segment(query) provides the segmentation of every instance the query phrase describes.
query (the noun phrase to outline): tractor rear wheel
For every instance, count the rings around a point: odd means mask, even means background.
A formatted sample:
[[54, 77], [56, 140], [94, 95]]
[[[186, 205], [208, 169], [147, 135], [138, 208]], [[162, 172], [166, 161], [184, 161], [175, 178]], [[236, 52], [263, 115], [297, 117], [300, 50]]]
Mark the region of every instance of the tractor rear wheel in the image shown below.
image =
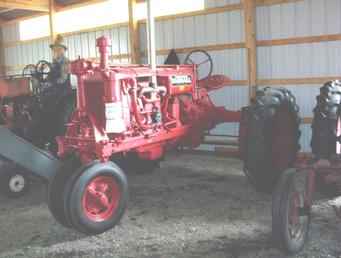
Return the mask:
[[249, 180], [258, 191], [270, 193], [273, 190], [282, 172], [293, 165], [296, 159], [296, 156], [300, 148], [299, 143], [300, 132], [299, 127], [300, 120], [298, 114], [298, 107], [295, 99], [291, 92], [285, 89], [271, 88], [265, 88], [257, 92], [256, 98], [250, 106], [242, 109], [242, 120], [240, 124], [239, 143], [240, 141], [240, 153], [244, 163], [244, 171]]
[[317, 98], [317, 104], [314, 110], [314, 117], [312, 125], [312, 138], [311, 143], [312, 151], [316, 158], [317, 159], [328, 159], [332, 157], [336, 154], [336, 145], [337, 141], [336, 137], [337, 119], [340, 114], [341, 94], [341, 81], [330, 81], [325, 84], [320, 89], [320, 94]]
[[118, 166], [111, 162], [105, 163], [95, 161], [79, 170], [70, 180], [64, 194], [64, 207], [67, 219], [71, 222], [72, 226], [77, 230], [88, 235], [93, 235], [100, 234], [112, 228], [119, 223], [126, 209], [128, 200], [128, 186], [127, 179], [123, 172]]

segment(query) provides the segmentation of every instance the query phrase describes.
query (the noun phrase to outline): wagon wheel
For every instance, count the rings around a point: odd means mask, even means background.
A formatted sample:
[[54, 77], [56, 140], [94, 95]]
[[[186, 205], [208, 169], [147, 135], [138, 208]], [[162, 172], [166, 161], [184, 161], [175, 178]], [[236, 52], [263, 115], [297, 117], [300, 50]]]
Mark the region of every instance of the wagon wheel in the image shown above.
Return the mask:
[[308, 181], [312, 179], [309, 175], [309, 171], [299, 171], [296, 169], [288, 169], [283, 173], [278, 185], [273, 194], [272, 203], [272, 229], [274, 242], [278, 247], [291, 254], [299, 252], [307, 241], [311, 218], [312, 194], [313, 189], [309, 188], [312, 184]]
[[25, 67], [22, 72], [22, 76], [24, 77], [31, 76], [31, 77], [35, 76], [37, 72], [36, 67], [34, 64], [30, 64], [26, 66]]
[[52, 68], [51, 63], [48, 62], [44, 60], [42, 60], [37, 63], [36, 68], [37, 77], [40, 82], [47, 82], [50, 74], [52, 70]]
[[189, 53], [186, 57], [184, 63], [187, 64], [193, 65], [193, 64], [197, 66], [197, 76], [198, 76], [197, 80], [203, 80], [208, 78], [212, 75], [213, 69], [213, 62], [212, 58], [206, 51], [202, 50], [194, 50]]

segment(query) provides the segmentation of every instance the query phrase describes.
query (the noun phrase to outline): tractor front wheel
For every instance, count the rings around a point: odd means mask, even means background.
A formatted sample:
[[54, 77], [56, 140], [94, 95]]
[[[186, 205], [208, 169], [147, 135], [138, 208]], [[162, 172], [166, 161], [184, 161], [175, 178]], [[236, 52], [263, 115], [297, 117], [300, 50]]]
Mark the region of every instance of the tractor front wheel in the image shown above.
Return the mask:
[[274, 190], [272, 201], [272, 227], [273, 239], [276, 245], [287, 253], [292, 254], [299, 252], [303, 247], [307, 240], [311, 217], [311, 197], [312, 193], [310, 192], [308, 180], [308, 172], [304, 171], [297, 171], [297, 169], [288, 169], [283, 173], [275, 191]]
[[100, 234], [109, 230], [119, 223], [126, 209], [128, 200], [128, 186], [127, 179], [123, 172], [118, 166], [111, 162], [103, 163], [96, 161], [81, 169], [71, 178], [64, 192], [64, 208], [68, 219], [75, 229], [88, 235], [93, 235]]

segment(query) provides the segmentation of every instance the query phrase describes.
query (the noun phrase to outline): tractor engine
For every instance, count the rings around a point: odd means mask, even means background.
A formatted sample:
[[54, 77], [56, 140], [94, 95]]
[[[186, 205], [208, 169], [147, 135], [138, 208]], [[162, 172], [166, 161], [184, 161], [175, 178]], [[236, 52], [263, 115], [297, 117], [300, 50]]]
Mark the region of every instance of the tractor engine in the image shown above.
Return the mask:
[[156, 160], [162, 157], [165, 151], [170, 148], [179, 145], [195, 147], [200, 144], [205, 131], [211, 129], [217, 124], [223, 122], [239, 121], [239, 112], [228, 111], [223, 107], [215, 107], [209, 98], [208, 91], [228, 85], [229, 81], [227, 77], [219, 75], [213, 76], [201, 81], [197, 80], [196, 65], [168, 65], [160, 66], [154, 71], [148, 66], [139, 65], [119, 66], [108, 66], [110, 41], [104, 37], [97, 40], [100, 55], [100, 63], [81, 59], [72, 62], [72, 73], [78, 77], [77, 102], [77, 109], [67, 127], [66, 135], [57, 139], [59, 146], [59, 155], [64, 156], [71, 152], [77, 152], [84, 164], [96, 159], [107, 161], [117, 154], [136, 153], [139, 158], [147, 160]]

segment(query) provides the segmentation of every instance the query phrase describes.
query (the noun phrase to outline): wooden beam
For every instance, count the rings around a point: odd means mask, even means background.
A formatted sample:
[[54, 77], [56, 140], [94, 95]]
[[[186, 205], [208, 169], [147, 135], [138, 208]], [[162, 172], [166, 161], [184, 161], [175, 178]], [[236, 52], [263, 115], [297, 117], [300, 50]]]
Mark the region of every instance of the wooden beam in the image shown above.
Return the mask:
[[[192, 17], [202, 15], [214, 14], [219, 13], [233, 11], [238, 10], [242, 10], [244, 5], [240, 4], [229, 4], [224, 6], [219, 7], [209, 8], [201, 10], [189, 12], [181, 13], [172, 15], [168, 15], [160, 16], [156, 17], [156, 21], [160, 21], [171, 20], [179, 18]], [[138, 22], [142, 23], [146, 23], [146, 21], [147, 20], [143, 19]]]
[[29, 10], [43, 12], [49, 12], [49, 0], [0, 0], [0, 8], [9, 8], [25, 10]]
[[256, 5], [259, 6], [267, 6], [272, 5], [283, 4], [299, 2], [303, 2], [303, 0], [256, 0]]
[[249, 88], [249, 96], [250, 100], [254, 98], [256, 93], [255, 87], [257, 84], [257, 56], [256, 33], [256, 9], [255, 0], [243, 0], [244, 9], [245, 29], [245, 33], [247, 53], [248, 74]]
[[129, 10], [129, 35], [131, 54], [131, 63], [135, 64], [139, 64], [140, 62], [140, 46], [139, 41], [140, 43], [139, 36], [139, 24], [137, 19], [136, 18], [136, 8], [137, 4], [136, 0], [128, 0]]
[[281, 39], [267, 40], [258, 41], [256, 45], [262, 47], [275, 46], [286, 45], [299, 44], [318, 43], [318, 42], [339, 41], [341, 40], [341, 34], [330, 34], [328, 35], [313, 36], [301, 37], [297, 37]]
[[291, 85], [307, 85], [312, 84], [321, 85], [329, 81], [336, 80], [341, 80], [341, 77], [310, 77], [306, 78], [298, 78], [278, 79], [263, 79], [257, 80], [257, 84], [263, 86], [272, 86]]
[[5, 8], [7, 9], [0, 10], [0, 14], [2, 14], [15, 10], [14, 8]]
[[56, 10], [57, 12], [62, 11], [70, 10], [72, 9], [79, 8], [95, 4], [103, 3], [109, 1], [107, 0], [83, 0], [78, 3], [76, 3], [65, 5], [56, 5]]
[[49, 21], [50, 35], [50, 39], [51, 43], [53, 43], [56, 37], [55, 22], [55, 4], [54, 0], [49, 0]]
[[6, 75], [6, 71], [5, 64], [6, 66], [5, 53], [5, 48], [3, 46], [4, 41], [3, 40], [3, 35], [4, 34], [0, 33], [0, 75], [2, 76]]
[[[230, 49], [236, 49], [245, 48], [245, 43], [241, 42], [236, 42], [238, 43], [221, 44], [209, 45], [205, 45], [193, 47], [182, 48], [178, 48], [174, 49], [177, 54], [182, 54], [191, 52], [191, 51], [199, 49], [207, 51], [218, 51]], [[157, 50], [157, 55], [168, 55], [169, 53], [172, 49], [161, 49]], [[143, 54], [146, 55], [146, 53]]]

